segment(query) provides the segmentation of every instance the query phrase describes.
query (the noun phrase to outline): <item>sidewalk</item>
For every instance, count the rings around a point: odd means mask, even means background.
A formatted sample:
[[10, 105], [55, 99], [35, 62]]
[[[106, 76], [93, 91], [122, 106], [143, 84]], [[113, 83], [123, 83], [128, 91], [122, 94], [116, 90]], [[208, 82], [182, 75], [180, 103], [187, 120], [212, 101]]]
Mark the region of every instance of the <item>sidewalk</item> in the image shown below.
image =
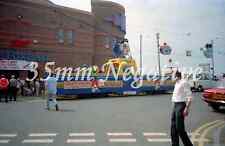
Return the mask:
[[17, 101], [20, 101], [18, 102], [23, 101], [29, 101], [42, 100], [46, 99], [46, 96], [42, 95], [43, 96], [19, 96], [17, 97]]

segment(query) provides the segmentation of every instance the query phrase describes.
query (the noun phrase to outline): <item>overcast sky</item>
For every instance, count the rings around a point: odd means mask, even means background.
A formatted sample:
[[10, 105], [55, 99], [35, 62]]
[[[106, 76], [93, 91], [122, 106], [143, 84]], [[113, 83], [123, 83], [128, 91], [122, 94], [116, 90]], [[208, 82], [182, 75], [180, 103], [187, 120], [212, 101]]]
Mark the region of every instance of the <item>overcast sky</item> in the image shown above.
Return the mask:
[[[171, 56], [162, 56], [162, 66], [168, 63], [169, 58], [172, 58], [173, 62], [179, 62], [180, 66], [191, 67], [195, 67], [201, 63], [210, 63], [211, 61], [205, 58], [200, 50], [206, 43], [213, 39], [215, 43], [215, 69], [217, 73], [225, 72], [225, 0], [111, 0], [117, 2], [125, 6], [127, 19], [127, 33], [126, 37], [128, 37], [133, 56], [139, 64], [139, 35], [143, 34], [143, 62], [145, 70], [155, 70], [157, 65], [157, 58], [156, 38], [155, 34], [159, 31], [161, 43], [166, 42], [170, 45], [173, 50]], [[91, 10], [90, 0], [50, 0], [57, 4], [89, 11]], [[185, 57], [186, 50], [192, 50], [192, 57]]]

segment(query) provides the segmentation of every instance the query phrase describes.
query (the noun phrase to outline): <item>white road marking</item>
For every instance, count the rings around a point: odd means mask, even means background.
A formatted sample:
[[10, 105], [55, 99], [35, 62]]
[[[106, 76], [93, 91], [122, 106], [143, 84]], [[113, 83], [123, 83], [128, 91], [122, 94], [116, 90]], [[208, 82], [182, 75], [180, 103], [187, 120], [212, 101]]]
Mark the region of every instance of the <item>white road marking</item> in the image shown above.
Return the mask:
[[167, 133], [143, 133], [144, 136], [167, 136]]
[[32, 133], [28, 135], [31, 137], [52, 137], [57, 135], [57, 133]]
[[147, 138], [148, 142], [171, 142], [171, 139], [167, 138], [153, 138], [155, 139], [148, 138], [148, 140]]
[[[148, 142], [171, 142], [171, 139], [169, 138], [148, 138], [148, 140], [147, 138]], [[198, 142], [202, 141], [206, 142], [210, 142], [210, 140], [208, 139], [202, 139], [204, 140], [196, 139], [191, 139], [192, 142]]]
[[[154, 133], [148, 132], [144, 132], [143, 135], [146, 136], [167, 136], [167, 133]], [[193, 136], [194, 135], [198, 136], [201, 134], [199, 133], [188, 133], [189, 136]]]
[[107, 133], [108, 136], [132, 136], [132, 133]]
[[8, 140], [0, 140], [0, 144], [5, 144], [9, 143], [10, 140], [6, 139]]
[[68, 138], [67, 143], [94, 143], [97, 141], [94, 139], [69, 139]]
[[16, 134], [0, 134], [0, 137], [16, 137], [18, 135]]
[[71, 137], [74, 136], [95, 136], [95, 133], [69, 133], [70, 138]]
[[136, 142], [136, 139], [132, 138], [122, 138], [124, 139], [120, 138], [112, 138], [114, 139], [109, 139], [109, 142]]
[[54, 140], [52, 139], [26, 139], [21, 142], [23, 143], [53, 143]]

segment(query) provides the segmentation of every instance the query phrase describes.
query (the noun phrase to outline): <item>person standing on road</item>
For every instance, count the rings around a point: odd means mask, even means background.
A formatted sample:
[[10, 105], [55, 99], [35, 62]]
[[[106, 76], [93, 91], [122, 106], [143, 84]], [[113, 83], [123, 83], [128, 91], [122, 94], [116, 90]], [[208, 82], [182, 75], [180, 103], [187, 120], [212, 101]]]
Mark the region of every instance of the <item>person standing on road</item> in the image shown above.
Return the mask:
[[35, 79], [35, 96], [39, 96], [40, 90], [40, 83], [38, 78], [36, 81]]
[[56, 75], [53, 75], [49, 77], [46, 79], [46, 87], [48, 96], [47, 99], [47, 109], [50, 110], [50, 105], [53, 104], [54, 104], [54, 105], [56, 109], [57, 112], [59, 109], [58, 104], [56, 99], [57, 87], [57, 80], [55, 76]]
[[9, 100], [12, 101], [12, 100], [16, 101], [17, 97], [17, 90], [18, 92], [17, 87], [18, 83], [16, 79], [15, 80], [15, 75], [12, 75], [10, 80], [9, 83]]
[[8, 102], [8, 90], [9, 82], [7, 78], [3, 75], [1, 75], [0, 78], [0, 101], [1, 103], [1, 98], [5, 98], [5, 102]]
[[192, 100], [192, 92], [191, 92], [189, 83], [186, 80], [182, 79], [182, 73], [177, 71], [175, 75], [176, 79], [176, 82], [175, 87], [173, 93], [172, 100], [173, 104], [173, 108], [171, 120], [171, 134], [172, 146], [179, 146], [179, 137], [180, 137], [184, 145], [185, 146], [193, 146], [193, 145], [186, 132], [185, 127], [184, 120], [186, 116], [188, 116], [189, 111]]

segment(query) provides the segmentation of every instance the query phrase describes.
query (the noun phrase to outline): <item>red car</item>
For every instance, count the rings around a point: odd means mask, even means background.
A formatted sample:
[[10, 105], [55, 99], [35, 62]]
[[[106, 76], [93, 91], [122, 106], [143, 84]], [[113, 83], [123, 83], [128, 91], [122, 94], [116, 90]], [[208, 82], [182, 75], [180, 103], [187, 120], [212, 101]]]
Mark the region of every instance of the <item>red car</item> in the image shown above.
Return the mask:
[[208, 106], [210, 106], [215, 110], [219, 110], [221, 106], [225, 106], [225, 82], [223, 81], [222, 81], [217, 88], [215, 88], [204, 90], [203, 94], [202, 99], [210, 105]]

